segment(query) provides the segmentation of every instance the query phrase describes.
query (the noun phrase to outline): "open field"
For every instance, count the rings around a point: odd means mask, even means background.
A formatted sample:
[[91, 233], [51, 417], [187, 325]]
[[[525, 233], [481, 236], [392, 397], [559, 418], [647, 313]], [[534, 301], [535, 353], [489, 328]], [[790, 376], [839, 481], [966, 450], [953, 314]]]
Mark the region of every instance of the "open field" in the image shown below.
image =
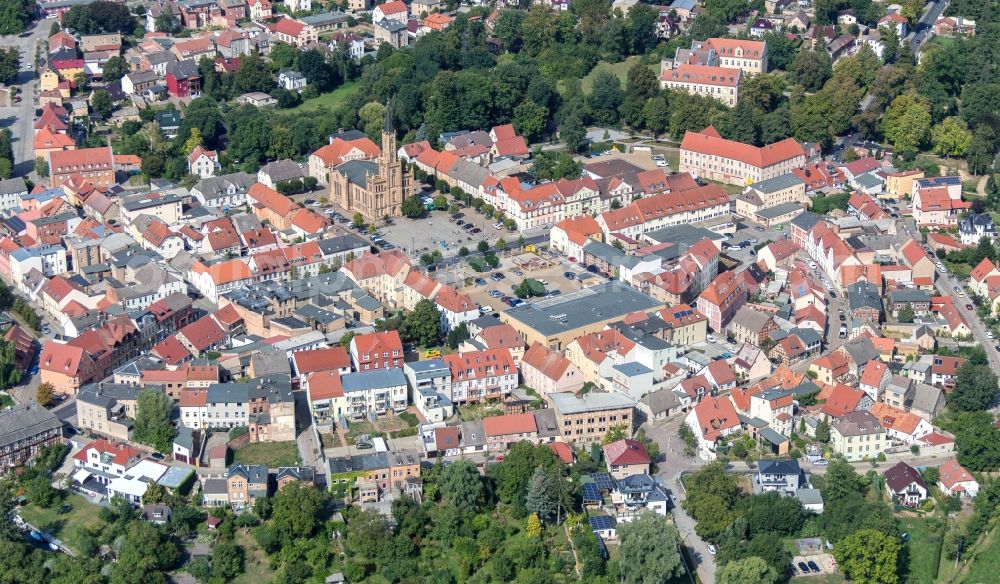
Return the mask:
[[246, 551], [244, 572], [233, 580], [233, 584], [257, 584], [263, 582], [271, 582], [274, 574], [270, 567], [270, 561], [266, 554], [258, 545], [254, 537], [238, 529], [235, 538], [237, 544], [241, 545]]
[[265, 465], [271, 468], [282, 466], [294, 466], [300, 464], [300, 462], [296, 441], [286, 441], [282, 442], [251, 443], [234, 451], [234, 464], [258, 464]]
[[73, 550], [78, 552], [81, 548], [82, 530], [96, 528], [103, 523], [99, 516], [101, 507], [91, 503], [81, 496], [74, 494], [69, 494], [64, 501], [73, 507], [68, 513], [59, 514], [60, 503], [48, 509], [29, 504], [20, 509], [20, 515], [27, 522], [40, 529], [45, 531]]
[[315, 110], [325, 106], [331, 109], [350, 96], [357, 91], [357, 83], [352, 81], [343, 84], [335, 90], [304, 102], [298, 106], [286, 111], [291, 112], [302, 112]]

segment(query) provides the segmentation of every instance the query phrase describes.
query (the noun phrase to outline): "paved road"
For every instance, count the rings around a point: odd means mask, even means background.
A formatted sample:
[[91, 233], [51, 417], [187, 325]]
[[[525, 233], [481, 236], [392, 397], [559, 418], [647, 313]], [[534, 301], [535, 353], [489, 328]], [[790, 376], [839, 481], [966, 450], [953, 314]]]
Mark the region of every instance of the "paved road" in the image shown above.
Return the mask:
[[663, 458], [658, 464], [660, 470], [658, 477], [667, 489], [673, 503], [672, 516], [681, 538], [688, 550], [696, 571], [701, 582], [715, 582], [716, 567], [713, 556], [708, 552], [708, 545], [695, 533], [695, 520], [680, 507], [686, 493], [680, 483], [680, 478], [682, 474], [696, 469], [704, 463], [700, 459], [684, 456], [684, 443], [677, 437], [677, 432], [685, 416], [676, 416], [667, 420], [644, 424], [647, 435], [659, 444]]
[[34, 162], [33, 140], [34, 136], [33, 123], [38, 87], [36, 72], [38, 65], [35, 59], [37, 43], [46, 38], [51, 24], [48, 20], [37, 21], [23, 36], [11, 35], [0, 37], [0, 46], [8, 47], [15, 46], [21, 51], [21, 71], [16, 82], [20, 90], [21, 102], [0, 108], [0, 126], [10, 129], [14, 141], [15, 175], [26, 176], [33, 172]]
[[912, 30], [905, 38], [915, 56], [922, 45], [930, 39], [933, 35], [930, 29], [935, 21], [938, 19], [948, 5], [948, 0], [931, 0], [925, 7], [925, 11]]
[[306, 393], [300, 390], [293, 393], [296, 404], [296, 417], [306, 424], [298, 433], [296, 440], [301, 460], [304, 466], [311, 466], [314, 470], [317, 482], [325, 484], [327, 476], [325, 455], [312, 424], [312, 417], [309, 411]]

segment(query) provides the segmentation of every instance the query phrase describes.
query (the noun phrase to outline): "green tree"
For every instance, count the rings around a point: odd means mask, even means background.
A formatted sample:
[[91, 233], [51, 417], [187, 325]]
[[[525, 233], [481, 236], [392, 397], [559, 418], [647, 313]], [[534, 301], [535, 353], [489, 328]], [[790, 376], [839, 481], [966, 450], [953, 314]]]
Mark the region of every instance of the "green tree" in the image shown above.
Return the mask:
[[513, 124], [517, 132], [524, 137], [530, 143], [539, 141], [543, 137], [546, 127], [549, 114], [545, 107], [537, 104], [529, 99], [516, 106], [513, 113]]
[[169, 396], [162, 391], [151, 389], [144, 389], [137, 394], [136, 409], [136, 416], [133, 434], [134, 439], [138, 442], [150, 445], [162, 452], [170, 452], [172, 441], [176, 433], [170, 419], [173, 403]]
[[353, 227], [358, 228], [362, 227], [364, 224], [364, 218], [360, 213], [356, 212], [352, 218], [352, 223]]
[[440, 314], [436, 305], [432, 300], [424, 299], [415, 305], [414, 310], [405, 316], [400, 333], [401, 332], [406, 339], [414, 342], [423, 347], [430, 347], [437, 346], [440, 342], [441, 331], [440, 322]]
[[130, 72], [130, 67], [128, 62], [125, 58], [118, 55], [114, 55], [107, 60], [102, 68], [102, 76], [105, 81], [109, 81], [119, 80]]
[[838, 542], [833, 551], [840, 568], [851, 581], [860, 584], [896, 584], [899, 580], [899, 566], [901, 546], [897, 538], [872, 529], [862, 529]]
[[[17, 48], [9, 47], [10, 48], [0, 49], [0, 82], [9, 84], [15, 81], [20, 69], [20, 54]], [[3, 18], [2, 8], [0, 10], [0, 19]], [[1, 19], [0, 21], [0, 28], [3, 27]], [[4, 6], [0, 3], [0, 7]]]
[[588, 111], [595, 123], [605, 126], [609, 126], [617, 123], [619, 115], [618, 111], [624, 97], [619, 77], [610, 71], [601, 71], [595, 76], [591, 94], [587, 98]]
[[717, 584], [777, 584], [781, 579], [777, 571], [764, 560], [756, 556], [752, 556], [726, 563], [717, 571], [716, 578]]
[[974, 471], [993, 471], [1000, 467], [1000, 431], [993, 426], [993, 419], [989, 412], [981, 411], [963, 413], [958, 416], [955, 423], [955, 440], [959, 463], [968, 469]]
[[969, 172], [975, 175], [982, 175], [987, 173], [992, 169], [998, 140], [997, 131], [988, 123], [980, 123], [974, 127], [966, 156]]
[[216, 581], [223, 582], [231, 582], [244, 571], [245, 552], [242, 547], [230, 541], [221, 540], [217, 540], [212, 544], [211, 567], [211, 574]]
[[620, 575], [622, 584], [649, 584], [665, 582], [685, 574], [680, 553], [680, 538], [676, 528], [665, 519], [650, 512], [643, 512], [634, 521], [620, 525], [618, 530], [620, 559]]
[[401, 212], [406, 218], [415, 219], [423, 215], [425, 209], [422, 201], [419, 195], [413, 195], [404, 199], [401, 206]]
[[807, 91], [818, 91], [823, 85], [833, 74], [832, 61], [828, 53], [824, 50], [815, 51], [809, 50], [799, 52], [792, 61], [790, 72], [792, 81], [800, 85]]
[[586, 129], [579, 113], [573, 111], [564, 121], [559, 130], [559, 136], [570, 151], [575, 152], [581, 151], [587, 143]]
[[30, 19], [34, 7], [20, 0], [3, 0], [0, 4], [0, 35], [16, 35], [22, 33]]
[[58, 492], [52, 487], [50, 478], [44, 475], [40, 475], [24, 482], [25, 493], [30, 502], [42, 508], [51, 508], [58, 498]]
[[914, 153], [927, 141], [930, 135], [931, 118], [929, 105], [927, 101], [913, 94], [904, 94], [895, 98], [884, 114], [882, 125], [883, 134], [895, 147], [898, 151]]
[[975, 364], [968, 362], [958, 367], [955, 388], [948, 396], [948, 403], [951, 408], [957, 411], [974, 412], [988, 409], [993, 403], [998, 394], [998, 381], [990, 366]]
[[110, 115], [113, 107], [112, 105], [110, 93], [105, 90], [94, 90], [91, 96], [91, 105], [95, 113], [103, 119], [107, 119]]
[[313, 536], [322, 523], [322, 513], [325, 503], [323, 493], [312, 486], [299, 481], [295, 481], [280, 490], [274, 497], [270, 523], [275, 532], [289, 544], [301, 539]]
[[51, 405], [54, 399], [54, 386], [48, 382], [44, 382], [39, 385], [36, 391], [36, 401], [45, 408]]
[[447, 197], [442, 194], [438, 194], [433, 200], [434, 207], [438, 210], [446, 210], [449, 205]]
[[163, 573], [175, 567], [181, 559], [181, 554], [176, 542], [162, 533], [155, 525], [142, 521], [130, 521], [123, 537], [123, 542], [116, 561], [111, 567], [110, 584], [123, 584], [135, 582], [166, 582]]
[[535, 470], [529, 482], [525, 502], [526, 510], [531, 513], [546, 521], [551, 520], [556, 511], [556, 504], [552, 497], [552, 490], [550, 481], [544, 469], [539, 465]]
[[972, 135], [964, 121], [960, 117], [949, 116], [933, 128], [931, 137], [935, 153], [947, 157], [960, 157], [965, 155], [971, 143]]
[[642, 111], [645, 127], [652, 131], [655, 138], [665, 131], [669, 126], [669, 122], [671, 111], [665, 96], [659, 95], [650, 98], [645, 102]]
[[448, 502], [461, 512], [473, 512], [477, 510], [483, 495], [483, 484], [479, 473], [471, 461], [465, 460], [458, 460], [445, 467], [441, 474], [441, 491]]
[[901, 308], [898, 312], [898, 319], [900, 323], [912, 323], [915, 317], [914, 311], [911, 306], [908, 304]]
[[170, 10], [164, 10], [154, 19], [154, 25], [156, 32], [161, 32], [171, 34], [178, 32], [180, 27], [177, 19]]
[[40, 177], [45, 178], [49, 176], [49, 168], [47, 160], [43, 157], [40, 156], [35, 158], [35, 170], [36, 174]]
[[538, 514], [532, 513], [528, 518], [526, 527], [526, 531], [529, 536], [536, 539], [540, 538], [543, 532], [543, 526]]

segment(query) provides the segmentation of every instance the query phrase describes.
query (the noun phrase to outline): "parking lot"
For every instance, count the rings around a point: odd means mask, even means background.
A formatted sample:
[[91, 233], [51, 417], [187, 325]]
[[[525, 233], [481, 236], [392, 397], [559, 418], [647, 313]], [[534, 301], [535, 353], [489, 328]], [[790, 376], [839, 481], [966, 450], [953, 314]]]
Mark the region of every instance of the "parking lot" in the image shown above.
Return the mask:
[[[501, 265], [494, 271], [476, 274], [470, 267], [467, 271], [474, 278], [471, 285], [461, 287], [463, 291], [484, 308], [488, 306], [494, 311], [499, 312], [508, 309], [510, 305], [503, 302], [502, 296], [517, 298], [512, 290], [526, 278], [532, 278], [542, 282], [547, 293], [564, 294], [581, 289], [586, 284], [607, 281], [604, 277], [591, 274], [579, 266], [556, 263], [542, 268], [532, 270], [515, 266], [512, 261], [512, 256], [501, 257]], [[503, 274], [503, 279], [495, 280], [491, 274]], [[573, 273], [572, 278], [567, 278], [565, 273]], [[482, 282], [476, 283], [475, 278], [481, 278]]]
[[791, 566], [793, 576], [798, 577], [805, 577], [818, 576], [824, 574], [831, 574], [836, 572], [836, 562], [832, 555], [825, 553], [807, 556], [797, 555], [792, 557]]

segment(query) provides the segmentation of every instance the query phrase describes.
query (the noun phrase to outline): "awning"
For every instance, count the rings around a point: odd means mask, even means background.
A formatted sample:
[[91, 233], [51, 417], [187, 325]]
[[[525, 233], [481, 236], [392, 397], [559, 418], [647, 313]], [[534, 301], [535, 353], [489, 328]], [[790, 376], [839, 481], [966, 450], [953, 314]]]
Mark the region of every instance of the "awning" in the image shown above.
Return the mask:
[[85, 469], [82, 468], [73, 473], [72, 478], [76, 483], [82, 484], [93, 475]]

